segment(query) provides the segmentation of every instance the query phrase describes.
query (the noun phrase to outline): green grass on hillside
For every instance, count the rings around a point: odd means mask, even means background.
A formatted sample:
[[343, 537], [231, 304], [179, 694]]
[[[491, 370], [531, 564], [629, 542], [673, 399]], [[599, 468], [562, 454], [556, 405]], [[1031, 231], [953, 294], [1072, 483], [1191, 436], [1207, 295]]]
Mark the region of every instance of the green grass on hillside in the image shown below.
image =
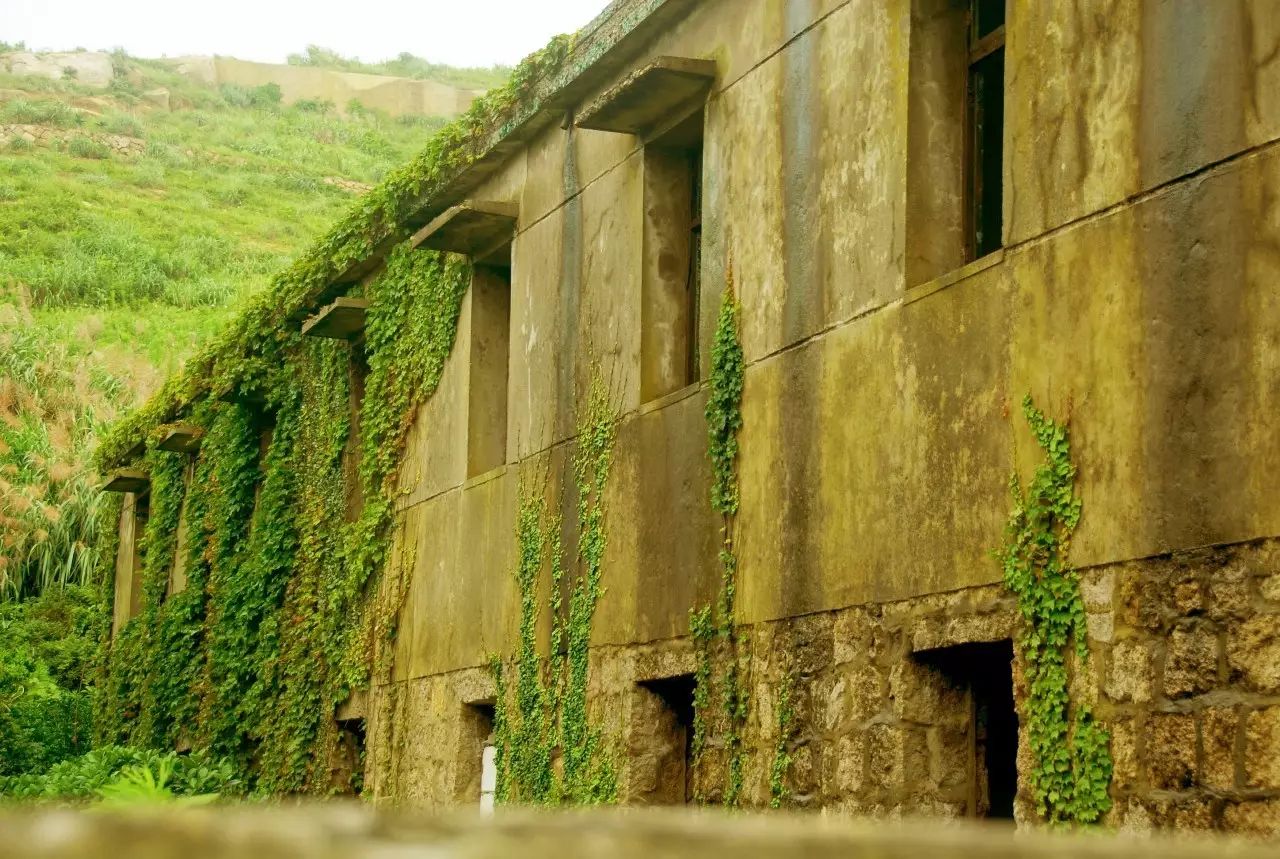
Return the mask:
[[503, 85], [510, 76], [512, 67], [499, 65], [488, 67], [468, 67], [460, 68], [432, 62], [404, 51], [395, 58], [376, 63], [366, 63], [354, 58], [344, 57], [332, 50], [315, 45], [308, 45], [304, 53], [288, 55], [287, 63], [291, 65], [310, 66], [333, 70], [433, 80], [461, 88], [487, 90]]
[[[39, 591], [49, 581], [85, 581], [94, 566], [85, 530], [102, 505], [86, 462], [102, 423], [138, 402], [224, 321], [235, 303], [261, 286], [350, 206], [355, 196], [327, 179], [371, 184], [419, 150], [444, 119], [391, 117], [365, 109], [338, 114], [315, 102], [282, 107], [278, 88], [207, 87], [188, 80], [161, 63], [115, 54], [116, 77], [110, 89], [94, 91], [72, 80], [53, 81], [0, 74], [0, 125], [42, 126], [70, 136], [57, 146], [15, 141], [0, 149], [0, 598]], [[142, 155], [117, 155], [99, 139], [108, 133], [142, 140]], [[169, 90], [172, 111], [157, 108], [142, 95], [158, 86]]]

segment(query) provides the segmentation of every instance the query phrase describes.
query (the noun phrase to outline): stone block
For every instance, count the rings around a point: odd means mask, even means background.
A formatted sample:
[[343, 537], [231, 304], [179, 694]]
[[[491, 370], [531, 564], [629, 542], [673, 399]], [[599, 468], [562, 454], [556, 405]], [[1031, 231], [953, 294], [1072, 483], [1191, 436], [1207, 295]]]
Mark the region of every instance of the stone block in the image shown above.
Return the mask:
[[797, 618], [790, 626], [790, 640], [787, 644], [791, 653], [793, 671], [802, 674], [814, 674], [827, 668], [833, 663], [833, 628], [832, 615], [828, 612]]
[[1208, 615], [1217, 620], [1225, 620], [1244, 617], [1249, 614], [1250, 606], [1248, 580], [1245, 569], [1240, 564], [1231, 564], [1213, 572], [1209, 580], [1209, 604]]
[[1224, 807], [1221, 829], [1231, 833], [1261, 836], [1272, 836], [1280, 834], [1280, 799], [1264, 799], [1266, 800], [1235, 803], [1229, 803]]
[[1236, 710], [1223, 707], [1206, 709], [1201, 715], [1200, 731], [1203, 755], [1199, 782], [1204, 786], [1219, 789], [1232, 789], [1236, 784], [1236, 742], [1240, 721]]
[[1197, 627], [1175, 629], [1169, 636], [1164, 671], [1164, 692], [1170, 699], [1202, 693], [1214, 688], [1218, 682], [1218, 635], [1211, 628]]
[[1274, 573], [1263, 578], [1259, 582], [1259, 589], [1260, 595], [1263, 599], [1273, 603], [1280, 603], [1280, 573]]
[[858, 732], [840, 737], [835, 744], [836, 756], [832, 789], [840, 800], [860, 799], [864, 793], [867, 758], [867, 733]]
[[873, 626], [874, 621], [865, 610], [855, 608], [839, 612], [834, 620], [833, 629], [833, 660], [836, 665], [840, 665], [868, 660], [871, 654]]
[[1245, 722], [1245, 743], [1244, 764], [1245, 786], [1249, 788], [1274, 790], [1280, 788], [1280, 704], [1249, 713]]
[[1111, 648], [1104, 690], [1105, 694], [1115, 701], [1140, 703], [1151, 701], [1153, 681], [1151, 652], [1147, 644], [1140, 641], [1125, 640], [1118, 642]]
[[1189, 789], [1196, 784], [1196, 732], [1195, 717], [1190, 714], [1174, 714], [1158, 713], [1151, 716], [1147, 724], [1146, 743], [1147, 772], [1149, 785], [1154, 789], [1176, 791]]
[[1233, 679], [1240, 679], [1254, 691], [1269, 693], [1280, 692], [1280, 614], [1259, 614], [1234, 626], [1229, 633], [1227, 643], [1227, 658]]
[[1108, 611], [1091, 612], [1086, 615], [1087, 636], [1093, 641], [1105, 643], [1112, 641], [1114, 634], [1114, 615]]
[[885, 793], [895, 790], [903, 783], [905, 767], [904, 762], [904, 747], [906, 739], [906, 729], [896, 725], [874, 725], [866, 732], [867, 778], [867, 787]]
[[1193, 578], [1182, 580], [1174, 585], [1174, 605], [1177, 613], [1183, 616], [1189, 616], [1198, 614], [1204, 611], [1206, 602], [1201, 582]]
[[1110, 611], [1113, 606], [1116, 586], [1116, 579], [1114, 567], [1106, 568], [1088, 570], [1082, 574], [1080, 583], [1081, 593], [1086, 609], [1090, 611]]
[[1117, 719], [1106, 724], [1111, 736], [1111, 751], [1113, 762], [1113, 786], [1122, 789], [1135, 787], [1138, 780], [1139, 773], [1137, 748], [1138, 744], [1137, 729], [1132, 719]]

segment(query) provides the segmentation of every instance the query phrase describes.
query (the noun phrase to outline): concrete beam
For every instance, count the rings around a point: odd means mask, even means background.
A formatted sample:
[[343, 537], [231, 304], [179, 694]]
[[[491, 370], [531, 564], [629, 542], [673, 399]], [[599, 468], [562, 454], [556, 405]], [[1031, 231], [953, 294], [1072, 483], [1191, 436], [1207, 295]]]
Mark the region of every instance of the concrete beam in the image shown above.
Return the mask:
[[367, 299], [341, 296], [337, 298], [304, 323], [301, 332], [303, 336], [321, 337], [351, 341], [359, 338], [364, 332], [366, 314], [369, 304]]
[[196, 452], [200, 447], [204, 433], [204, 429], [186, 424], [174, 424], [167, 428], [164, 435], [158, 445], [159, 449], [167, 451], [187, 454]]
[[109, 474], [101, 487], [102, 492], [138, 493], [143, 491], [149, 487], [150, 479], [148, 473], [135, 469], [118, 469]]
[[479, 262], [509, 244], [514, 235], [519, 210], [517, 202], [468, 200], [447, 210], [412, 236], [411, 246], [464, 254]]
[[576, 123], [579, 128], [629, 134], [645, 137], [669, 124], [671, 120], [680, 118], [692, 105], [706, 97], [715, 79], [716, 69], [714, 60], [664, 56], [643, 67], [606, 92], [580, 112]]

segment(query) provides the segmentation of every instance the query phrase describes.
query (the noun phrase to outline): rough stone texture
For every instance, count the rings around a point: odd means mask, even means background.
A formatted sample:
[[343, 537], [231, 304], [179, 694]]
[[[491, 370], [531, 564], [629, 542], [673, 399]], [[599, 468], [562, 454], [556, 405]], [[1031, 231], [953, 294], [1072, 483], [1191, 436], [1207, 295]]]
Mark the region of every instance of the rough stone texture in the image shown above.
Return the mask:
[[[969, 693], [928, 660], [937, 648], [1007, 639], [1016, 632], [1016, 606], [999, 585], [743, 626], [744, 682], [751, 691], [745, 734], [745, 805], [768, 804], [770, 771], [776, 743], [776, 691], [785, 676], [792, 678], [795, 717], [788, 746], [794, 761], [786, 776], [787, 806], [861, 814], [965, 816], [973, 791], [979, 812], [986, 800], [982, 774], [970, 771]], [[1247, 630], [1237, 647], [1240, 664], [1264, 663], [1272, 635], [1248, 630], [1274, 630], [1280, 615], [1259, 613], [1246, 620], [1210, 621], [1202, 599], [1179, 599], [1176, 593], [1209, 593], [1207, 582], [1224, 568], [1247, 569], [1245, 591], [1257, 595], [1276, 558], [1270, 543], [1215, 548], [1192, 563], [1160, 557], [1086, 572], [1082, 579], [1124, 596], [1107, 615], [1117, 631], [1117, 640], [1090, 639], [1090, 663], [1103, 669], [1079, 672], [1076, 695], [1089, 699], [1112, 737], [1114, 807], [1108, 822], [1125, 830], [1224, 829], [1252, 832], [1280, 830], [1280, 817], [1267, 821], [1280, 792], [1280, 700], [1257, 689], [1244, 673], [1228, 674], [1218, 651], [1222, 634]], [[469, 800], [459, 762], [479, 757], [480, 745], [455, 754], [462, 733], [463, 703], [486, 695], [488, 677], [478, 668], [384, 686], [396, 707], [375, 720], [368, 766], [375, 797], [432, 808]], [[667, 715], [639, 682], [690, 674], [695, 666], [687, 638], [594, 649], [590, 697], [594, 720], [617, 747], [622, 797], [630, 803], [670, 802], [682, 793], [674, 782], [678, 740]], [[714, 731], [702, 767], [690, 775], [693, 790], [715, 802], [724, 784], [727, 762]], [[1014, 810], [1022, 822], [1034, 820], [1026, 775], [1033, 765], [1023, 727], [1019, 749], [1020, 793]], [[1012, 672], [1019, 701], [1025, 693], [1016, 658]], [[1095, 608], [1105, 603], [1096, 586], [1086, 597]], [[1246, 652], [1243, 642], [1256, 640], [1264, 652]], [[387, 748], [386, 730], [394, 731], [399, 747]]]
[[114, 75], [110, 55], [104, 52], [81, 51], [77, 52], [17, 52], [0, 56], [0, 66], [14, 75], [40, 77], [56, 80], [71, 79], [86, 86], [102, 88], [109, 85]]
[[145, 141], [139, 138], [102, 132], [71, 130], [39, 125], [25, 124], [0, 124], [0, 147], [4, 147], [16, 140], [21, 140], [30, 145], [62, 148], [68, 146], [75, 139], [87, 140], [105, 148], [107, 152], [118, 155], [131, 156], [141, 155], [145, 151], [146, 145]]
[[[260, 859], [400, 859], [414, 855], [448, 859], [498, 859], [517, 855], [529, 859], [650, 859], [657, 856], [667, 859], [791, 859], [917, 859], [923, 855], [973, 859], [1256, 859], [1274, 855], [1274, 848], [1236, 839], [1157, 838], [1148, 840], [1042, 833], [1016, 833], [1006, 828], [935, 822], [851, 822], [813, 816], [693, 814], [648, 812], [568, 814], [505, 813], [485, 820], [468, 814], [437, 818], [382, 814], [358, 805], [330, 804], [273, 809], [231, 808], [105, 814], [63, 811], [4, 814], [0, 819], [6, 856], [15, 859], [87, 859], [104, 855], [228, 859], [250, 856]], [[1244, 819], [1267, 805], [1255, 802], [1237, 810]]]
[[189, 77], [214, 86], [225, 83], [249, 87], [275, 82], [281, 89], [284, 104], [291, 104], [301, 99], [322, 99], [330, 101], [343, 111], [353, 98], [368, 108], [383, 110], [393, 116], [410, 115], [453, 117], [465, 111], [481, 91], [460, 89], [439, 82], [390, 76], [338, 71], [311, 67], [253, 62], [227, 57], [190, 56], [171, 60], [177, 71]]

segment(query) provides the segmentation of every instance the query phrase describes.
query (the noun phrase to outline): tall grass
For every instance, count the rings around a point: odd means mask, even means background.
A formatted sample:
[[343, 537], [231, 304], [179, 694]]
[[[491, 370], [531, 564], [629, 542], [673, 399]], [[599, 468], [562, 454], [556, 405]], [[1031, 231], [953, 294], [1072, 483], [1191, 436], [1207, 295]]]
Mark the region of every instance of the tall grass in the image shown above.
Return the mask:
[[[0, 601], [29, 596], [57, 584], [88, 582], [97, 566], [92, 535], [105, 506], [87, 459], [101, 426], [148, 394], [225, 319], [231, 306], [259, 287], [351, 204], [352, 196], [324, 180], [331, 176], [370, 184], [418, 150], [442, 119], [395, 120], [373, 110], [323, 111], [281, 106], [278, 88], [212, 88], [187, 79], [160, 61], [138, 60], [116, 51], [112, 59], [117, 75], [108, 91], [90, 89], [78, 81], [26, 78], [0, 72], [0, 123], [40, 124], [61, 129], [72, 136], [66, 148], [27, 146], [0, 150]], [[128, 158], [104, 150], [86, 135], [100, 131], [144, 139], [145, 154]], [[158, 110], [141, 96], [155, 86], [169, 89], [172, 111]]]

